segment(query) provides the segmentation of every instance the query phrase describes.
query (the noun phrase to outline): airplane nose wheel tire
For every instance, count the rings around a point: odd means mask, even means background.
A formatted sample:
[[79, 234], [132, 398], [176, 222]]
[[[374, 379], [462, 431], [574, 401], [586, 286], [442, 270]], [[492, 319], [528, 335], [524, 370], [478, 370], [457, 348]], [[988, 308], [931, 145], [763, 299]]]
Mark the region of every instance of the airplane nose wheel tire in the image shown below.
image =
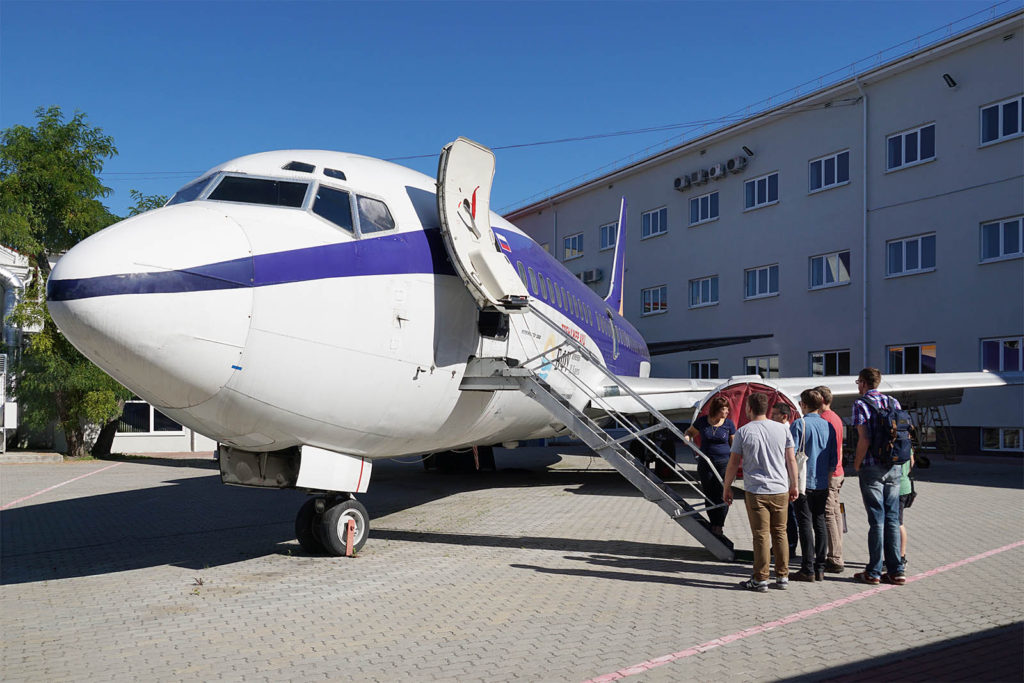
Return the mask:
[[355, 522], [353, 545], [353, 552], [360, 550], [367, 540], [369, 529], [369, 516], [365, 507], [352, 497], [335, 503], [323, 512], [319, 526], [319, 539], [328, 555], [341, 556], [346, 555], [347, 531], [347, 526], [349, 519]]
[[324, 554], [326, 550], [319, 536], [320, 515], [316, 512], [317, 498], [310, 498], [300, 508], [295, 519], [295, 529], [296, 537], [301, 547], [306, 553], [316, 555]]

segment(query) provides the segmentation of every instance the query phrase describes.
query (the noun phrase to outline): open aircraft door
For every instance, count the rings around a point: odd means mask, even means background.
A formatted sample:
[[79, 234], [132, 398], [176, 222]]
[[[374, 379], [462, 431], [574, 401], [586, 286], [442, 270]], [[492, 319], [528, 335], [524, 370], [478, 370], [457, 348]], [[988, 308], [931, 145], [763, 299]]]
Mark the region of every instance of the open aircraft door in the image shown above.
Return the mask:
[[788, 404], [793, 412], [792, 420], [800, 417], [799, 400], [776, 386], [770, 380], [766, 380], [756, 376], [735, 376], [717, 387], [706, 395], [695, 407], [693, 420], [700, 416], [708, 414], [710, 400], [719, 395], [723, 397], [729, 402], [730, 416], [737, 428], [749, 422], [745, 413], [746, 397], [752, 393], [763, 393], [769, 396], [768, 414], [770, 417], [773, 406], [779, 402]]
[[437, 181], [437, 197], [441, 231], [451, 262], [481, 308], [493, 308], [505, 313], [524, 312], [528, 305], [528, 290], [517, 274], [511, 262], [503, 255], [491, 230], [489, 200], [495, 165], [494, 154], [487, 148], [466, 138], [460, 137], [444, 147], [440, 156]]

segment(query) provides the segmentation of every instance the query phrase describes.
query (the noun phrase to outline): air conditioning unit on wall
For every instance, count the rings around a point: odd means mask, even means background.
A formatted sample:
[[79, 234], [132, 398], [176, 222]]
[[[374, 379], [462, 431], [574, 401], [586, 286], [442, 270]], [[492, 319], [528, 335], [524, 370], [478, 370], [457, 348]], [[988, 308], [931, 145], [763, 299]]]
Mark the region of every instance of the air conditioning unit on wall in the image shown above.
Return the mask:
[[744, 169], [748, 162], [747, 157], [741, 155], [736, 157], [735, 157], [728, 160], [725, 165], [728, 172], [733, 173], [739, 173]]
[[603, 279], [603, 271], [599, 268], [593, 269], [583, 271], [581, 279], [585, 283], [593, 283], [598, 282]]
[[700, 169], [691, 173], [690, 178], [691, 184], [695, 185], [699, 185], [706, 184], [709, 180], [709, 175], [708, 171], [704, 169]]
[[719, 163], [712, 166], [708, 169], [708, 174], [711, 179], [715, 180], [719, 180], [723, 178], [726, 174], [726, 170], [723, 164]]
[[679, 191], [685, 191], [690, 188], [692, 183], [688, 174], [681, 177], [677, 177], [674, 181], [674, 188]]

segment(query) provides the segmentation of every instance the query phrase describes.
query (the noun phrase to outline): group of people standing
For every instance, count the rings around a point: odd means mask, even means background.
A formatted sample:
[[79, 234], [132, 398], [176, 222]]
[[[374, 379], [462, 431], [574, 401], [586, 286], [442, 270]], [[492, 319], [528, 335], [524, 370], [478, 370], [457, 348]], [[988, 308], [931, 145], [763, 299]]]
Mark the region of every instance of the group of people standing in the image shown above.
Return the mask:
[[[732, 485], [742, 467], [747, 513], [753, 537], [754, 564], [752, 577], [740, 587], [761, 592], [768, 590], [771, 553], [775, 557], [775, 588], [786, 589], [790, 580], [811, 582], [824, 580], [825, 573], [842, 573], [845, 569], [843, 557], [843, 524], [839, 495], [845, 477], [842, 464], [843, 420], [831, 409], [832, 393], [828, 387], [820, 386], [800, 393], [801, 417], [794, 419], [789, 405], [778, 400], [769, 413], [770, 396], [762, 393], [748, 394], [744, 408], [748, 422], [738, 430], [729, 415], [729, 402], [720, 395], [711, 400], [707, 416], [698, 417], [684, 435], [690, 439], [700, 438], [701, 448], [711, 463], [698, 458], [698, 474], [705, 494], [712, 503], [722, 501], [728, 506], [733, 502]], [[854, 574], [854, 581], [870, 584], [884, 583], [904, 584], [905, 534], [902, 541], [901, 479], [907, 479], [902, 466], [879, 462], [873, 455], [867, 426], [872, 408], [899, 407], [897, 400], [877, 391], [882, 375], [876, 368], [864, 368], [856, 381], [861, 397], [854, 402], [852, 424], [859, 434], [854, 462], [869, 523], [869, 560], [864, 572]], [[801, 568], [790, 576], [789, 563], [791, 549], [787, 530], [793, 516], [801, 548]], [[712, 532], [721, 536], [728, 507], [715, 507], [708, 512]], [[887, 573], [882, 572], [883, 559]]]

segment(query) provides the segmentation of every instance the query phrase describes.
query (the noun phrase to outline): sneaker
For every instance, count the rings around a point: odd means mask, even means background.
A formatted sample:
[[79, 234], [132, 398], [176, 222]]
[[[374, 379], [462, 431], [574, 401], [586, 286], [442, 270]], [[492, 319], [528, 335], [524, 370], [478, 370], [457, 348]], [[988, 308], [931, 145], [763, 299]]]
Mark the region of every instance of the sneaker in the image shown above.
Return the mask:
[[775, 588], [779, 590], [788, 590], [789, 581], [788, 577], [777, 577], [775, 583]]
[[880, 581], [883, 583], [900, 586], [905, 585], [906, 581], [904, 573], [892, 574], [887, 573], [882, 575]]
[[789, 577], [794, 581], [803, 582], [815, 582], [815, 575], [813, 572], [802, 569]]
[[815, 573], [815, 580], [818, 581], [823, 581], [825, 580], [824, 571], [822, 570], [816, 570]]
[[768, 588], [768, 581], [756, 581], [752, 578], [739, 583], [739, 587], [747, 590], [759, 592], [767, 592]]
[[868, 575], [866, 572], [861, 572], [853, 574], [853, 580], [856, 582], [871, 585], [878, 585], [880, 582], [880, 578], [878, 577]]
[[840, 574], [844, 572], [844, 565], [833, 562], [826, 562], [824, 570], [827, 573], [831, 573]]

